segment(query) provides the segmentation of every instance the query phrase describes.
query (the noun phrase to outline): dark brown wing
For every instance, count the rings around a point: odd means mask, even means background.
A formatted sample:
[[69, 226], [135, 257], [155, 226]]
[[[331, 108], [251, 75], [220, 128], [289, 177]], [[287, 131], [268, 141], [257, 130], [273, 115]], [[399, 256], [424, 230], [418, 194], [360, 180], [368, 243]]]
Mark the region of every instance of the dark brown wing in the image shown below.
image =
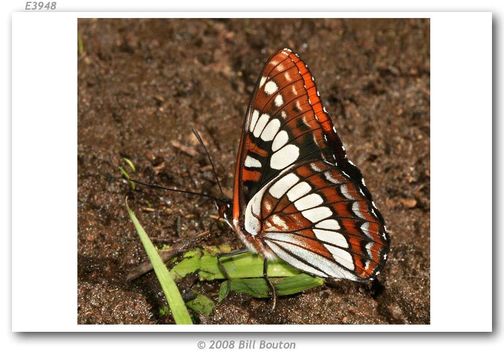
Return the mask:
[[272, 253], [302, 270], [321, 276], [358, 280], [369, 279], [378, 273], [386, 258], [389, 242], [382, 217], [374, 204], [360, 172], [347, 158], [345, 150], [321, 101], [312, 76], [304, 62], [289, 49], [284, 49], [272, 56], [264, 67], [248, 109], [236, 163], [233, 206], [233, 218], [244, 241], [254, 243], [251, 247], [264, 252]]

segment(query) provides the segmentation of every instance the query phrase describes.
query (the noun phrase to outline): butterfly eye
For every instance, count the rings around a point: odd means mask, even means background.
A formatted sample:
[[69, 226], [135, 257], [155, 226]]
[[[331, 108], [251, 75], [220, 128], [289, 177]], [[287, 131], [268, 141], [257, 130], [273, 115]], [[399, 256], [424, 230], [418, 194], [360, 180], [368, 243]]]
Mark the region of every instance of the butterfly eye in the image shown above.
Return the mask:
[[218, 206], [219, 213], [219, 217], [227, 221], [228, 223], [231, 218], [232, 218], [232, 213], [231, 215], [232, 209], [231, 204], [229, 203], [225, 203]]

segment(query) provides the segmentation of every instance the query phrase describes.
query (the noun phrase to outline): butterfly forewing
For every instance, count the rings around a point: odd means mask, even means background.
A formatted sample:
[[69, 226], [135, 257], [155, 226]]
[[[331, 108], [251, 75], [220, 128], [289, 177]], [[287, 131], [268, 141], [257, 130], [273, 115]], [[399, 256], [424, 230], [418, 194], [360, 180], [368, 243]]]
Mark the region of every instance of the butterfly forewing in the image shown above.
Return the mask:
[[[309, 159], [319, 159], [326, 151], [327, 143], [332, 135], [332, 123], [322, 106], [313, 80], [304, 63], [290, 50], [284, 49], [270, 58], [263, 70], [249, 106], [243, 131], [239, 163], [236, 171], [237, 181], [239, 178], [243, 198], [242, 205], [248, 201], [261, 187], [293, 163]], [[334, 150], [331, 150], [329, 156], [333, 156]]]
[[299, 269], [319, 276], [357, 280], [369, 279], [378, 273], [386, 258], [389, 241], [382, 218], [374, 204], [360, 172], [346, 157], [346, 153], [329, 117], [321, 102], [314, 80], [305, 63], [288, 48], [278, 52], [269, 59], [260, 76], [246, 115], [236, 166], [233, 211], [235, 229], [248, 247], [266, 256], [277, 256]]

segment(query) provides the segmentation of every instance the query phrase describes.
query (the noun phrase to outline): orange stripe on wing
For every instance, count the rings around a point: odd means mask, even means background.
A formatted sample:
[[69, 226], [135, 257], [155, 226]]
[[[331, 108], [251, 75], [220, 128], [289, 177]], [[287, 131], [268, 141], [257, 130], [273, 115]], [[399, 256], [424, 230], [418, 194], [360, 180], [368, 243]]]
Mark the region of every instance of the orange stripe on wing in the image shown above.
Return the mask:
[[317, 93], [317, 89], [315, 84], [312, 79], [312, 75], [303, 61], [294, 54], [292, 52], [289, 56], [296, 65], [304, 81], [310, 103], [317, 118], [323, 129], [327, 133], [332, 133], [332, 122], [323, 110], [323, 108], [321, 100]]

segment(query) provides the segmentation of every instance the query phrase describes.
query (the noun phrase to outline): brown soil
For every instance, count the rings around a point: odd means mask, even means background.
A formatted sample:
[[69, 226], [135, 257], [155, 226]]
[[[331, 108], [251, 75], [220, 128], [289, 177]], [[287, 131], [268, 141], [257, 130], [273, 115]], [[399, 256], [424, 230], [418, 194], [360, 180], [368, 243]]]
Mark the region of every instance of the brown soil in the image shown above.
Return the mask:
[[[331, 115], [351, 159], [362, 170], [369, 188], [386, 221], [392, 240], [388, 262], [380, 278], [383, 289], [376, 294], [364, 285], [343, 281], [334, 287], [319, 287], [298, 295], [279, 299], [276, 311], [271, 312], [271, 302], [233, 294], [218, 305], [210, 316], [194, 315], [197, 322], [208, 324], [264, 323], [287, 324], [383, 324], [391, 323], [426, 324], [430, 322], [429, 235], [430, 201], [429, 117], [430, 79], [429, 50], [429, 21], [424, 19], [288, 20], [182, 20], [147, 19], [102, 20], [88, 19], [78, 21], [82, 45], [79, 59], [78, 178], [78, 323], [127, 323], [144, 324], [171, 323], [171, 318], [160, 314], [164, 299], [155, 276], [151, 273], [131, 282], [124, 279], [130, 270], [147, 259], [123, 202], [126, 196], [146, 230], [159, 246], [192, 240], [194, 247], [227, 243], [238, 249], [241, 245], [231, 230], [211, 217], [217, 213], [209, 200], [142, 187], [133, 192], [118, 179], [122, 156], [131, 159], [137, 166], [136, 177], [148, 182], [217, 194], [217, 188], [208, 162], [191, 135], [192, 126], [201, 132], [217, 165], [217, 170], [229, 194], [232, 186], [234, 159], [245, 111], [257, 77], [266, 59], [279, 48], [290, 47], [299, 52], [314, 74], [325, 106]], [[199, 283], [188, 277], [179, 284], [185, 295], [199, 291], [216, 300], [219, 282]], [[194, 241], [194, 236], [207, 230], [210, 236]]]

